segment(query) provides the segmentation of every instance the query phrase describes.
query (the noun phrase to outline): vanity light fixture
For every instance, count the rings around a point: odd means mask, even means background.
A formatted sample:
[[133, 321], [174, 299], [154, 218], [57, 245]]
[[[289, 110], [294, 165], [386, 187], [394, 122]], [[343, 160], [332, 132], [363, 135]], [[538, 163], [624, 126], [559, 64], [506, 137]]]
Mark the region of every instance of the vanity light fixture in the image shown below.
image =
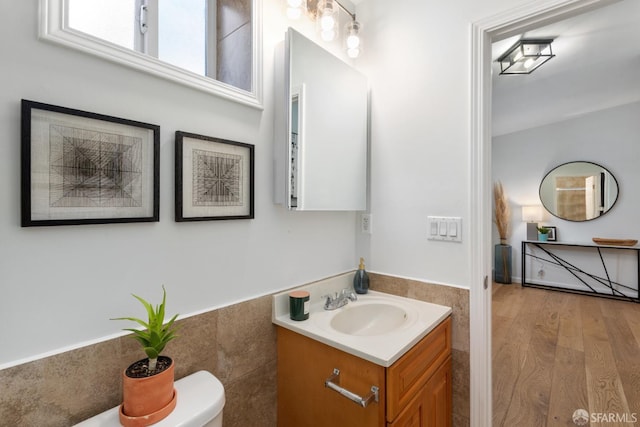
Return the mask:
[[527, 240], [531, 240], [533, 241], [538, 240], [538, 231], [537, 233], [538, 222], [543, 221], [543, 213], [542, 206], [538, 205], [534, 206], [522, 206], [522, 221], [527, 222]]
[[547, 61], [555, 56], [552, 51], [551, 44], [554, 39], [521, 39], [513, 46], [497, 59], [501, 66], [501, 70], [500, 74], [529, 74]]
[[310, 18], [316, 22], [317, 30], [324, 41], [330, 42], [336, 39], [339, 34], [339, 13], [341, 9], [351, 17], [351, 21], [345, 26], [345, 34], [344, 43], [347, 54], [350, 58], [357, 58], [360, 54], [362, 50], [362, 42], [360, 34], [361, 29], [361, 25], [356, 19], [355, 13], [352, 13], [336, 0], [286, 0], [286, 13], [288, 18], [294, 20], [299, 19], [305, 11]]

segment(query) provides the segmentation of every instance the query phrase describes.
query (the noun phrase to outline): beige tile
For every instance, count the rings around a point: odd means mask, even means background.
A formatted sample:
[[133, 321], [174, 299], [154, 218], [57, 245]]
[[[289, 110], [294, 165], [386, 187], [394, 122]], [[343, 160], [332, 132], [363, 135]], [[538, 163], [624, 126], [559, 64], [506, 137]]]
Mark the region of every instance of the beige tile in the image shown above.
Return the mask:
[[244, 302], [219, 310], [218, 321], [217, 373], [224, 384], [232, 382], [276, 360], [277, 355], [275, 326], [271, 322], [271, 312], [272, 296], [266, 296], [260, 298]]
[[417, 299], [444, 305], [452, 307], [452, 347], [459, 350], [465, 351], [469, 351], [469, 344], [470, 340], [469, 329], [469, 290], [452, 287], [417, 283], [411, 289], [409, 296]]
[[452, 425], [456, 427], [469, 427], [470, 425], [470, 418], [468, 417], [464, 417], [459, 415], [454, 412], [453, 416]]
[[277, 364], [274, 359], [273, 361], [257, 370], [235, 380], [227, 386], [227, 403], [224, 408], [223, 423], [225, 427], [274, 427], [277, 423], [277, 378], [276, 374]]
[[[468, 420], [470, 416], [470, 354], [467, 352], [455, 350], [452, 350], [452, 368], [453, 396], [452, 401], [454, 417], [458, 416], [462, 419], [466, 418]], [[458, 424], [453, 425], [458, 426]]]
[[217, 364], [217, 331], [218, 311], [214, 311], [180, 320], [177, 323], [178, 329], [176, 333], [177, 338], [167, 344], [165, 354], [173, 358], [176, 364], [175, 369], [175, 378], [179, 379], [200, 370], [206, 370], [214, 374]]
[[408, 296], [410, 285], [409, 280], [401, 279], [395, 277], [377, 274], [373, 273], [369, 273], [370, 281], [370, 289], [391, 294], [406, 297]]
[[[0, 419], [4, 424], [12, 426], [44, 425], [50, 411], [47, 404], [39, 405], [39, 401], [42, 396], [42, 391], [44, 384], [44, 363], [40, 360], [0, 371], [0, 382], [2, 389], [0, 396]], [[62, 425], [61, 414], [51, 413], [51, 425]], [[39, 409], [44, 408], [45, 412]]]
[[121, 403], [121, 378], [123, 370], [130, 362], [122, 359], [120, 342], [116, 339], [71, 351], [52, 357], [43, 360], [44, 368], [44, 384], [42, 388], [41, 402], [52, 406], [65, 413], [71, 422], [78, 422]]

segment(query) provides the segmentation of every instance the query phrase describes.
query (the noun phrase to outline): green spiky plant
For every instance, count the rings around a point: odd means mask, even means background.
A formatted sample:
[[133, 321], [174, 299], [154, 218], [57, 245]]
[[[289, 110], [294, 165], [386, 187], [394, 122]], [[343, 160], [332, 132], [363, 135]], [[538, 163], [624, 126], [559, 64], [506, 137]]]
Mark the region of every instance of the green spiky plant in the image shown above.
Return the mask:
[[550, 229], [544, 226], [538, 226], [537, 229], [540, 234], [548, 234], [550, 231]]
[[174, 315], [166, 324], [164, 324], [166, 297], [166, 291], [163, 285], [163, 296], [162, 303], [154, 307], [148, 302], [139, 296], [132, 294], [136, 299], [142, 303], [146, 310], [148, 315], [148, 322], [132, 317], [125, 317], [110, 319], [113, 320], [127, 320], [135, 322], [146, 328], [143, 330], [128, 328], [122, 329], [132, 332], [135, 338], [142, 346], [144, 351], [149, 359], [149, 364], [148, 368], [150, 372], [155, 372], [158, 357], [165, 347], [168, 342], [176, 338], [175, 332], [177, 327], [174, 324], [178, 314]]

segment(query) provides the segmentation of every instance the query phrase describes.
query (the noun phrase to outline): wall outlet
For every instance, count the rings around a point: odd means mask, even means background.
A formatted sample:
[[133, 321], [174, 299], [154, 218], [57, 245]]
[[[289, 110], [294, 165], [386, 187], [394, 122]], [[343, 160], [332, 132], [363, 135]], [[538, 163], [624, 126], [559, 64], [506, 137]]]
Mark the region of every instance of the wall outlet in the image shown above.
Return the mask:
[[371, 225], [372, 218], [371, 214], [361, 214], [360, 218], [361, 232], [367, 234], [371, 234], [372, 232], [372, 223]]

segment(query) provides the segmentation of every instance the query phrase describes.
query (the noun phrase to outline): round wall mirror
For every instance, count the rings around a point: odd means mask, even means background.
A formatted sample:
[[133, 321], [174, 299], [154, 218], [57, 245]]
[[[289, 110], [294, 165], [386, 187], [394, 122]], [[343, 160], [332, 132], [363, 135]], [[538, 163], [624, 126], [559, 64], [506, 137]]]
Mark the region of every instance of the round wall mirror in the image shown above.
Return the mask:
[[539, 192], [541, 201], [546, 210], [556, 217], [571, 221], [587, 221], [595, 219], [603, 215], [611, 209], [617, 200], [619, 191], [617, 181], [613, 175], [605, 168], [595, 163], [583, 161], [564, 163], [551, 170], [542, 180]]

